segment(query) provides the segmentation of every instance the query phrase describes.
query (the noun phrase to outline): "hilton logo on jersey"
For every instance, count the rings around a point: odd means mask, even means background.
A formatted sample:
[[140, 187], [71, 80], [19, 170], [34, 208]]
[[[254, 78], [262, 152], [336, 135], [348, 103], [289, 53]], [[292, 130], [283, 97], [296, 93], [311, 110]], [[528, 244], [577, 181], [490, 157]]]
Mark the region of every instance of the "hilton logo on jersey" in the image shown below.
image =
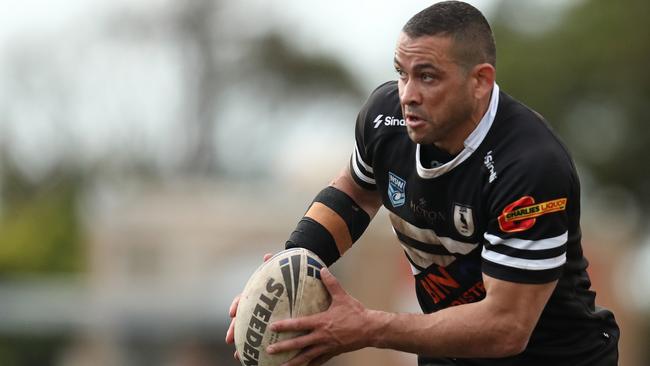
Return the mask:
[[398, 207], [403, 206], [406, 200], [405, 189], [406, 181], [393, 173], [389, 171], [388, 197], [393, 207]]
[[445, 216], [442, 212], [433, 210], [429, 208], [427, 202], [424, 198], [420, 198], [417, 203], [410, 199], [409, 206], [417, 218], [424, 219], [429, 225], [433, 225], [439, 221], [445, 221]]
[[462, 236], [467, 237], [471, 237], [474, 233], [475, 229], [473, 217], [473, 212], [472, 208], [464, 205], [456, 204], [454, 206], [453, 218], [454, 216], [454, 224], [456, 229]]

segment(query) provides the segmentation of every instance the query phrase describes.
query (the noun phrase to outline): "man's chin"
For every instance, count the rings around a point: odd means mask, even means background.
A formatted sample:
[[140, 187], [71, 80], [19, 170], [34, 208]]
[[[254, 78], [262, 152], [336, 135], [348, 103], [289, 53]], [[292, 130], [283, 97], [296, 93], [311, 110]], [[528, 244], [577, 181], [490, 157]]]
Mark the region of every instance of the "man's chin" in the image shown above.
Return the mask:
[[430, 138], [421, 132], [419, 131], [415, 131], [407, 127], [408, 136], [414, 143], [419, 144], [426, 144], [430, 143]]

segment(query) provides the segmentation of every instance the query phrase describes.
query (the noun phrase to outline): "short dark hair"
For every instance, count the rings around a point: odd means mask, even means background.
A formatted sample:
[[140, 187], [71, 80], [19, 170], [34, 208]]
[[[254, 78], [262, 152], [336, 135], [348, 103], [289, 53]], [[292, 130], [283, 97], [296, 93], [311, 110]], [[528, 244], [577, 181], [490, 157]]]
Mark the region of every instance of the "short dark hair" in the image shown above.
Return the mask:
[[467, 69], [481, 63], [489, 63], [496, 68], [496, 47], [492, 31], [486, 19], [480, 11], [471, 5], [460, 1], [443, 1], [435, 4], [421, 11], [412, 17], [404, 26], [402, 31], [411, 38], [417, 38], [423, 36], [445, 35], [454, 38], [454, 52], [458, 62]]

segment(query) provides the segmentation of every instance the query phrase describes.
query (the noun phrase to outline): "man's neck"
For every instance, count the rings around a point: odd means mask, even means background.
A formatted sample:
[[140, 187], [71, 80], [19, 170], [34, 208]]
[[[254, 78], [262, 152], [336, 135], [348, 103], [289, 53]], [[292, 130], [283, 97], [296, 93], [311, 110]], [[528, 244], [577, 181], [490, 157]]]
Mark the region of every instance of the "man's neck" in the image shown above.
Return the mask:
[[455, 135], [446, 141], [435, 143], [436, 147], [454, 156], [461, 152], [464, 148], [465, 141], [473, 131], [477, 128], [483, 117], [487, 112], [491, 98], [491, 93], [479, 100], [476, 107], [469, 118], [456, 129]]

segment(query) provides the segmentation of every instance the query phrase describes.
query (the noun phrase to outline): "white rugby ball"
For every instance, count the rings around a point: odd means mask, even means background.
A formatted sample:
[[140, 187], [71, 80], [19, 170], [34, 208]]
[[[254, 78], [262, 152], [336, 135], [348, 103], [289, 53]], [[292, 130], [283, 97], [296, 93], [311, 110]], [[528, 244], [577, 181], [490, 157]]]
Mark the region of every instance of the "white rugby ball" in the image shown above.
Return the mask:
[[320, 278], [320, 271], [325, 265], [317, 255], [307, 249], [297, 248], [281, 251], [260, 266], [253, 274], [247, 283], [240, 298], [235, 323], [235, 344], [242, 366], [273, 366], [280, 365], [294, 357], [298, 351], [270, 355], [265, 350], [271, 344], [298, 336], [300, 332], [272, 332], [268, 326], [275, 321], [284, 319], [301, 317], [325, 311], [330, 306], [331, 298]]

